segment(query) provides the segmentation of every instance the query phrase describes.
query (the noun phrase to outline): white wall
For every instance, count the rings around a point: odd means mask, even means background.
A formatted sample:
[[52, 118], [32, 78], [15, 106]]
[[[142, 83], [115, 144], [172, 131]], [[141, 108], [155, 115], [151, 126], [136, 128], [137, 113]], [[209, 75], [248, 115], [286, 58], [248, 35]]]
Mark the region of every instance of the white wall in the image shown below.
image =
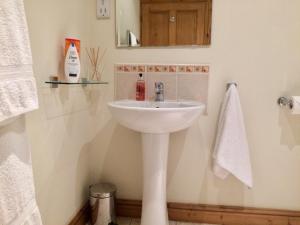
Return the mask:
[[[107, 21], [94, 21], [93, 27], [95, 31], [94, 42], [108, 48], [106, 74], [113, 83], [113, 63], [119, 62], [138, 63], [211, 63], [211, 73], [209, 91], [208, 116], [204, 116], [189, 130], [173, 134], [171, 138], [171, 147], [169, 159], [168, 184], [168, 201], [215, 204], [293, 209], [300, 210], [300, 181], [299, 177], [300, 165], [300, 116], [291, 117], [278, 108], [276, 101], [279, 96], [286, 93], [295, 95], [300, 93], [300, 2], [296, 0], [289, 1], [283, 0], [246, 0], [242, 1], [232, 0], [225, 1], [219, 0], [213, 0], [213, 17], [212, 44], [210, 48], [133, 49], [116, 49], [114, 43], [114, 26], [115, 22], [113, 18]], [[238, 83], [244, 111], [252, 159], [255, 187], [250, 191], [232, 177], [224, 181], [215, 178], [211, 171], [211, 155], [213, 147], [218, 112], [225, 89], [226, 81], [234, 80]], [[94, 161], [92, 165], [92, 177], [115, 182], [119, 189], [119, 198], [141, 199], [142, 193], [142, 164], [140, 135], [121, 127], [112, 119], [104, 122], [105, 126], [94, 139], [91, 145], [91, 149]]]
[[[91, 8], [91, 1], [79, 0], [25, 0], [25, 4], [29, 27], [33, 53], [34, 67], [34, 72], [37, 79], [40, 104], [40, 109], [27, 115], [27, 122], [29, 137], [32, 144], [32, 154], [38, 204], [41, 210], [44, 225], [63, 225], [68, 223], [87, 200], [88, 192], [87, 188], [90, 183], [89, 160], [89, 141], [95, 137], [96, 124], [99, 118], [103, 117], [102, 108], [98, 106], [106, 92], [106, 86], [95, 86], [83, 89], [79, 86], [69, 87], [61, 86], [57, 89], [50, 89], [48, 85], [44, 83], [50, 75], [63, 74], [63, 67], [64, 37], [71, 36], [81, 39], [83, 47], [82, 52], [84, 56], [84, 47], [89, 45], [92, 34], [91, 20], [95, 18], [94, 8]], [[83, 75], [87, 71], [83, 69]]]
[[[213, 26], [212, 45], [208, 48], [137, 49], [133, 50], [115, 48], [115, 27], [114, 14], [110, 20], [96, 20], [95, 14], [96, 0], [62, 0], [25, 0], [33, 52], [35, 74], [38, 80], [40, 104], [39, 110], [27, 116], [29, 136], [32, 143], [33, 162], [38, 201], [45, 225], [66, 225], [86, 200], [88, 184], [101, 180], [114, 182], [118, 187], [119, 198], [140, 199], [142, 194], [142, 164], [140, 135], [116, 124], [107, 109], [106, 102], [113, 99], [113, 62], [144, 63], [210, 63], [212, 68], [209, 89], [208, 116], [203, 116], [191, 129], [171, 135], [168, 178], [168, 201], [279, 208], [300, 210], [300, 181], [299, 177], [300, 165], [300, 117], [290, 117], [277, 107], [276, 100], [282, 94], [300, 94], [300, 2], [296, 0], [226, 0], [213, 0]], [[225, 89], [225, 83], [230, 80], [238, 81], [245, 116], [251, 151], [255, 185], [254, 189], [248, 190], [232, 177], [224, 182], [217, 179], [212, 175], [210, 161], [218, 112]], [[85, 46], [95, 46], [99, 45], [108, 49], [105, 59], [105, 73], [103, 79], [111, 83], [107, 86], [96, 86], [85, 89], [78, 87], [61, 87], [55, 90], [50, 89], [44, 82], [50, 75], [62, 73], [62, 54], [65, 35], [79, 37]]]
[[118, 43], [121, 45], [128, 45], [128, 38], [127, 31], [129, 30], [134, 33], [138, 40], [140, 40], [140, 1], [138, 0], [117, 0], [117, 5], [116, 9], [117, 11], [116, 15], [117, 19], [117, 26], [119, 34], [119, 39]]

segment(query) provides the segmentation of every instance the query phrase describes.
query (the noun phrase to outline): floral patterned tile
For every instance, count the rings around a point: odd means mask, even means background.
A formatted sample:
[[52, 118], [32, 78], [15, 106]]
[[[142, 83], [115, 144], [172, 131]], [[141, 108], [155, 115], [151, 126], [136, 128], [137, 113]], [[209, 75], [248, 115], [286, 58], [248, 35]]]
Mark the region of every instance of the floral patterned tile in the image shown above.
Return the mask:
[[132, 72], [132, 66], [130, 65], [124, 65], [124, 72]]
[[118, 65], [120, 64], [116, 65], [115, 66], [115, 72], [117, 73], [124, 72], [124, 65]]
[[139, 65], [138, 68], [138, 72], [140, 72], [144, 73], [146, 70], [146, 66], [144, 65]]
[[165, 99], [172, 101], [186, 101], [190, 100], [195, 101], [199, 101], [206, 104], [208, 96], [208, 89], [210, 66], [207, 64], [164, 64], [115, 64], [115, 100], [129, 99], [136, 100], [136, 82], [137, 82], [139, 73], [144, 74], [146, 89], [146, 100], [153, 101], [155, 97], [155, 82], [163, 82], [165, 86]]
[[138, 65], [132, 65], [131, 70], [131, 72], [136, 73], [138, 72]]
[[210, 66], [208, 65], [202, 65], [174, 64], [155, 65], [147, 64], [115, 64], [115, 72], [118, 73], [138, 73], [136, 72], [142, 73], [146, 72], [151, 73], [191, 73], [204, 74], [208, 74], [210, 71]]
[[168, 68], [170, 73], [176, 73], [177, 71], [177, 67], [174, 65], [170, 65], [169, 68]]

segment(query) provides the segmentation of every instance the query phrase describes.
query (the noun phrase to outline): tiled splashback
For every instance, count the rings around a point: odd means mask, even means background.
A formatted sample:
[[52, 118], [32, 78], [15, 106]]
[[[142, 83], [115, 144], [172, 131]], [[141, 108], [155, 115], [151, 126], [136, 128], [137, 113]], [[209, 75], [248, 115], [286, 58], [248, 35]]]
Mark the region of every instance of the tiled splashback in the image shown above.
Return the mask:
[[115, 73], [142, 73], [146, 72], [151, 73], [195, 73], [208, 74], [210, 69], [209, 65], [184, 65], [180, 64], [172, 65], [163, 65], [143, 64], [115, 64]]
[[173, 101], [181, 100], [188, 101], [198, 101], [207, 104], [208, 91], [208, 87], [210, 67], [209, 65], [190, 65], [174, 64], [170, 65], [144, 64], [115, 64], [115, 100], [128, 99], [135, 99], [136, 93], [136, 83], [139, 73], [143, 73], [146, 84], [146, 99], [151, 101], [154, 100], [154, 84], [159, 81], [164, 83], [165, 87], [165, 99]]

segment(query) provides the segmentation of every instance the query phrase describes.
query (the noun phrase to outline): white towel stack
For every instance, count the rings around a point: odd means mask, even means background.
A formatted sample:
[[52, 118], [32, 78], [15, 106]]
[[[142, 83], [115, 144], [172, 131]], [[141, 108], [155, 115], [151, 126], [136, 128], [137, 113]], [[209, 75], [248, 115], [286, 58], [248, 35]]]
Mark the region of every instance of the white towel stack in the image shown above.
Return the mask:
[[25, 124], [25, 120], [24, 115], [12, 121], [8, 124], [0, 127], [0, 225], [42, 225], [40, 214], [35, 199], [35, 190], [34, 186], [30, 153], [26, 135]]
[[0, 121], [19, 115], [38, 108], [38, 101], [35, 80], [33, 76], [31, 51], [23, 1], [24, 0], [1, 0], [0, 3], [0, 77]]
[[248, 142], [245, 128], [243, 115], [240, 103], [240, 100], [237, 89], [235, 85], [231, 85], [228, 90], [225, 96], [220, 115], [219, 121], [215, 148], [213, 156], [214, 160], [214, 164], [213, 169], [215, 175], [224, 180], [229, 174], [233, 175], [251, 189], [253, 187], [252, 174], [251, 164], [250, 160]]
[[0, 225], [42, 225], [40, 213], [36, 203], [31, 161], [29, 149], [25, 132], [25, 126], [24, 117], [16, 118], [14, 117], [38, 108], [38, 101], [35, 80], [33, 76], [31, 51], [30, 46], [24, 7], [23, 0], [0, 0]]

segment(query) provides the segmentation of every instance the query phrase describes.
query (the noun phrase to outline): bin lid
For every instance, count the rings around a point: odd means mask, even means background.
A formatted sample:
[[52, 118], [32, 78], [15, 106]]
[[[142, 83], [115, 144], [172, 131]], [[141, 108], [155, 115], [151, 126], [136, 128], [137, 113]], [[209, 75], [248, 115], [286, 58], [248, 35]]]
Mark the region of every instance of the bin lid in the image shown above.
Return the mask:
[[109, 198], [114, 196], [116, 192], [116, 186], [112, 184], [106, 183], [98, 183], [100, 184], [91, 185], [90, 188], [90, 196], [96, 198]]

